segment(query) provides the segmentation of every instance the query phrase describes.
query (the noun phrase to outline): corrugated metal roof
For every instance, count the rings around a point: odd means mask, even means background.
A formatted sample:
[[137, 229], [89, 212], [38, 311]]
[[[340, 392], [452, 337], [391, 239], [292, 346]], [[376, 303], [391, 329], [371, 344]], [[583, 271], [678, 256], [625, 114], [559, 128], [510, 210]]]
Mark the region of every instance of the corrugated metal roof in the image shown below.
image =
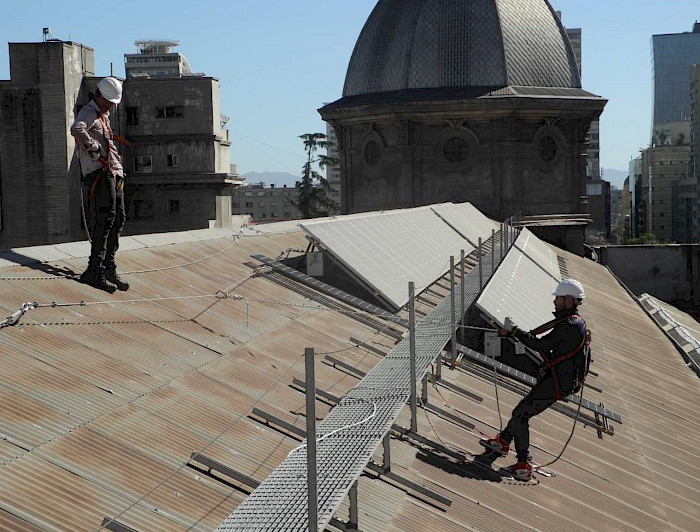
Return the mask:
[[[358, 378], [323, 361], [324, 352], [367, 373], [382, 357], [368, 348], [354, 347], [358, 339], [386, 353], [397, 340], [266, 279], [264, 275], [247, 281], [234, 292], [250, 299], [249, 315], [244, 301], [222, 300], [192, 320], [216, 300], [188, 299], [32, 310], [23, 318], [21, 326], [1, 330], [2, 367], [0, 381], [0, 530], [95, 531], [107, 516], [142, 532], [213, 529], [244, 500], [245, 493], [184, 464], [195, 451], [262, 481], [299, 443], [250, 414], [254, 405], [304, 429], [304, 395], [292, 385], [294, 377], [303, 381], [303, 348], [313, 345], [317, 353], [317, 387], [341, 397], [356, 385]], [[360, 480], [360, 529], [365, 530], [436, 530], [700, 530], [700, 455], [696, 443], [700, 434], [700, 384], [671, 343], [604, 267], [559, 251], [567, 259], [569, 274], [585, 284], [587, 296], [582, 312], [594, 334], [594, 370], [600, 374], [590, 381], [604, 393], [587, 390], [584, 396], [622, 414], [625, 423], [601, 441], [594, 430], [579, 426], [562, 460], [550, 468], [557, 474], [532, 487], [487, 480], [482, 472], [438, 460], [405, 441], [392, 440], [392, 470], [453, 500], [451, 507], [436, 509], [393, 485], [364, 475]], [[133, 290], [110, 296], [69, 280], [0, 280], [0, 308], [9, 315], [24, 301], [90, 302], [205, 294], [230, 286], [253, 272], [244, 264], [254, 252], [275, 258], [285, 249], [306, 247], [303, 233], [298, 231], [247, 236], [225, 253], [191, 266], [127, 276]], [[429, 392], [431, 403], [476, 425], [470, 432], [434, 414], [421, 413], [418, 419], [422, 436], [477, 453], [479, 431], [492, 434], [499, 425], [493, 382], [487, 375], [444, 369], [443, 378], [484, 398], [480, 404], [444, 387]], [[201, 258], [225, 248], [232, 241], [192, 242], [119, 253], [119, 265], [126, 270], [157, 269]], [[572, 419], [548, 410], [531, 422], [534, 459], [543, 463], [556, 456], [571, 431]], [[448, 291], [443, 279], [420, 297], [419, 311], [429, 311]], [[499, 387], [500, 405], [504, 420], [521, 396]], [[53, 265], [80, 271], [86, 261], [69, 258]], [[12, 275], [36, 275], [30, 267], [12, 267]], [[317, 415], [323, 418], [331, 407], [318, 400]], [[403, 411], [400, 422], [407, 426], [408, 412]], [[337, 517], [345, 519], [346, 504]]]

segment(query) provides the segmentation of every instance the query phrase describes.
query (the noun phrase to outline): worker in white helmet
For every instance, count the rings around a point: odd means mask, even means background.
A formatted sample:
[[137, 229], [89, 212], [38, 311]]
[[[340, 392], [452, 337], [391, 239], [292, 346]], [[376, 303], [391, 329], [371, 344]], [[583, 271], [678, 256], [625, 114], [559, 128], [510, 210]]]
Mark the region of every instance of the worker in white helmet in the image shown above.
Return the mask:
[[82, 175], [85, 181], [90, 187], [90, 197], [94, 201], [95, 221], [91, 236], [92, 240], [91, 254], [87, 268], [80, 277], [80, 281], [111, 293], [117, 290], [128, 290], [129, 285], [120, 279], [116, 270], [115, 255], [119, 245], [119, 238], [125, 222], [124, 192], [124, 172], [121, 159], [114, 141], [127, 142], [113, 133], [110, 121], [110, 112], [122, 99], [122, 83], [114, 77], [106, 77], [99, 82], [93, 97], [89, 103], [80, 110], [70, 130], [76, 141]]
[[532, 476], [532, 468], [529, 462], [529, 420], [543, 411], [562, 398], [578, 391], [582, 386], [588, 367], [588, 347], [590, 343], [590, 337], [584, 321], [579, 314], [578, 308], [585, 298], [583, 286], [577, 280], [567, 279], [558, 284], [554, 292], [555, 319], [530, 332], [521, 331], [510, 317], [506, 317], [500, 335], [514, 338], [542, 355], [543, 363], [539, 370], [537, 383], [530, 392], [514, 409], [510, 421], [502, 432], [493, 438], [481, 440], [481, 444], [488, 449], [503, 456], [508, 454], [511, 441], [515, 440], [517, 463], [507, 468], [514, 477], [520, 480], [530, 480]]

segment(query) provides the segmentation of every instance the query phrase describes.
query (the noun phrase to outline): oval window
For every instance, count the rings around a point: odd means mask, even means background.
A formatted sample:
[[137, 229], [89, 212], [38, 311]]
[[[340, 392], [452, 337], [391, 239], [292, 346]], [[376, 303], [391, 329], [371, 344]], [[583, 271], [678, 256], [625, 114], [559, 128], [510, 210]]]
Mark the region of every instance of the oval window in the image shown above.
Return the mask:
[[379, 163], [380, 157], [380, 149], [378, 144], [374, 141], [369, 141], [366, 146], [364, 155], [366, 164], [371, 167], [375, 166]]
[[465, 139], [458, 137], [453, 137], [446, 141], [443, 146], [443, 155], [448, 162], [455, 163], [463, 162], [467, 158], [469, 151], [469, 147]]
[[557, 154], [557, 146], [556, 141], [550, 135], [545, 135], [539, 140], [539, 144], [538, 148], [539, 152], [539, 156], [542, 160], [546, 162], [550, 162], [554, 160]]

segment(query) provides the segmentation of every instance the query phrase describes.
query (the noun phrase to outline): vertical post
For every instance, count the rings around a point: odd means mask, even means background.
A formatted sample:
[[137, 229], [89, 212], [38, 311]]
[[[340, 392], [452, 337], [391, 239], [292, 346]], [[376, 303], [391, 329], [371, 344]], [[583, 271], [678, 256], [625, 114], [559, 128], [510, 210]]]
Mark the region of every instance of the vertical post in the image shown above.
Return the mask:
[[355, 481], [351, 487], [349, 493], [349, 515], [348, 530], [358, 530], [359, 523], [358, 502], [358, 481]]
[[315, 407], [315, 383], [314, 352], [314, 348], [305, 348], [306, 407], [307, 457], [308, 512], [308, 528], [309, 532], [318, 532], [318, 512], [316, 450], [316, 430]]
[[478, 249], [479, 265], [478, 263], [479, 271], [479, 284], [481, 290], [483, 287], [483, 266], [482, 243], [482, 239], [483, 238], [479, 237], [478, 242]]
[[491, 274], [493, 274], [495, 270], [495, 231], [496, 230], [492, 229], [491, 244], [492, 242], [491, 249]]
[[451, 296], [451, 361], [454, 365], [456, 361], [456, 341], [457, 343], [456, 334], [456, 309], [455, 292], [456, 288], [455, 277], [455, 260], [454, 256], [450, 256], [450, 270]]
[[[465, 325], [465, 311], [466, 313], [465, 304], [465, 261], [466, 259], [464, 250], [461, 250], [461, 257], [460, 280], [461, 306], [460, 317], [459, 321], [461, 325]], [[461, 331], [460, 336], [461, 341], [464, 342], [465, 329], [463, 328], [459, 330]]]
[[383, 440], [383, 461], [382, 468], [385, 473], [391, 471], [391, 456], [390, 439], [390, 435], [391, 434], [387, 433]]
[[500, 254], [500, 260], [502, 260], [504, 251], [504, 229], [505, 225], [503, 222], [500, 226], [500, 236], [499, 240]]
[[417, 377], [416, 372], [415, 328], [415, 306], [414, 302], [415, 296], [415, 284], [411, 281], [409, 284], [409, 334], [410, 356], [410, 378], [411, 382], [410, 395], [411, 422], [410, 427], [411, 432], [417, 433], [418, 429], [417, 424], [417, 402], [416, 381]]
[[423, 404], [427, 404], [428, 402], [428, 376], [427, 374], [423, 377], [422, 381], [422, 385], [421, 400]]

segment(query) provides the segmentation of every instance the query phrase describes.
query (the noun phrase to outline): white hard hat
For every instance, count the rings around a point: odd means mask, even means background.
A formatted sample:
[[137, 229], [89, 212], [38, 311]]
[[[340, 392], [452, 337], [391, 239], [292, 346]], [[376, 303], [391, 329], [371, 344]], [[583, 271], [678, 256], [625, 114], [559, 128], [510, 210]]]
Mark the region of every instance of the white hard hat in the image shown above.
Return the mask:
[[576, 280], [570, 279], [565, 279], [558, 284], [555, 290], [552, 295], [555, 296], [571, 296], [576, 299], [583, 300], [585, 296], [584, 290], [582, 284]]
[[114, 77], [106, 77], [99, 82], [97, 86], [103, 98], [112, 103], [119, 104], [122, 98], [122, 83]]

